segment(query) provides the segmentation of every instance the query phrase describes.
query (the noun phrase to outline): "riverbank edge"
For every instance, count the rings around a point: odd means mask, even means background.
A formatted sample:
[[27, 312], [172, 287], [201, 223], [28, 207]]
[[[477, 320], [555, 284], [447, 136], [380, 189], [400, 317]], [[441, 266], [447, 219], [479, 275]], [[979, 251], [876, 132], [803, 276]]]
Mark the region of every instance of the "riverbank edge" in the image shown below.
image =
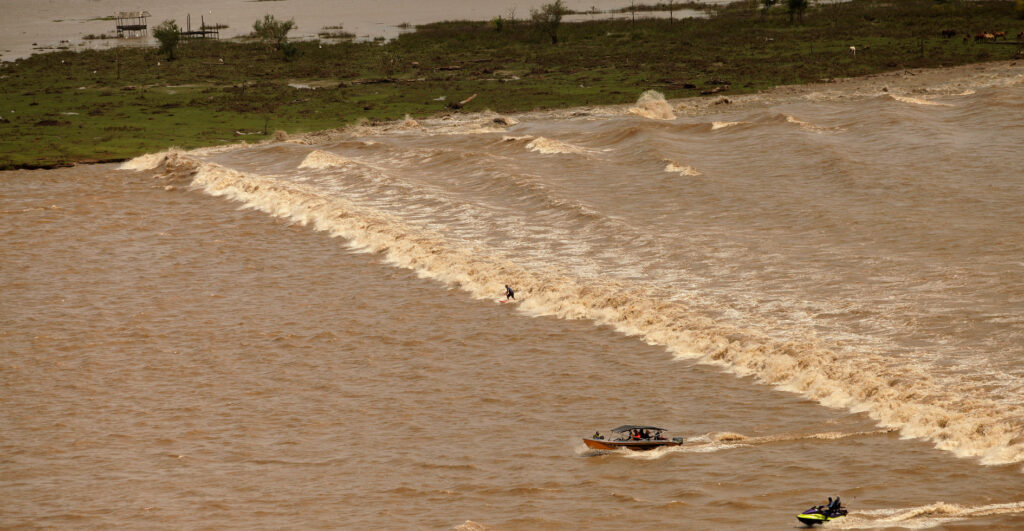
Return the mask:
[[[756, 104], [779, 104], [808, 97], [814, 94], [830, 93], [834, 99], [868, 97], [889, 93], [893, 95], [927, 94], [955, 88], [969, 90], [991, 85], [985, 81], [1002, 80], [1024, 84], [1024, 61], [995, 61], [937, 68], [904, 69], [811, 83], [780, 85], [757, 93], [725, 96], [719, 95], [696, 96], [666, 100], [675, 112], [694, 117], [722, 111], [723, 103], [734, 109]], [[504, 113], [522, 121], [536, 115], [572, 116], [599, 109], [609, 114], [627, 114], [634, 104], [621, 105], [571, 106], [543, 111], [526, 111], [519, 113]], [[85, 165], [117, 164], [152, 152], [146, 151], [126, 157], [95, 159], [83, 159], [53, 164], [25, 164], [2, 171], [32, 170], [48, 170]], [[346, 131], [346, 125], [338, 128], [285, 135], [288, 141], [307, 139], [311, 142], [324, 138], [325, 133]], [[467, 122], [490, 120], [495, 114], [492, 110], [461, 114], [461, 119]], [[380, 130], [385, 131], [404, 124], [405, 119], [395, 119], [374, 124]], [[268, 138], [253, 144], [280, 142], [280, 138]], [[980, 81], [979, 75], [989, 79]], [[174, 149], [169, 144], [164, 150]]]
[[175, 147], [185, 150], [250, 143], [355, 126], [467, 116], [488, 111], [504, 115], [571, 109], [631, 105], [646, 91], [655, 90], [671, 101], [736, 103], [751, 95], [776, 94], [793, 86], [837, 88], [843, 79], [866, 79], [926, 71], [951, 72], [971, 64], [1011, 64], [1024, 59], [1024, 42], [970, 38], [980, 28], [999, 28], [1013, 36], [1024, 21], [1010, 18], [1010, 2], [998, 0], [976, 5], [936, 5], [927, 0], [908, 1], [895, 6], [879, 0], [857, 0], [811, 9], [803, 22], [786, 21], [784, 13], [761, 15], [748, 9], [726, 9], [709, 19], [668, 22], [659, 20], [574, 22], [564, 24], [558, 46], [545, 42], [528, 23], [502, 29], [481, 21], [451, 21], [426, 25], [389, 43], [297, 43], [298, 55], [290, 59], [261, 43], [190, 42], [172, 62], [155, 49], [55, 52], [0, 67], [0, 101], [6, 100], [0, 116], [0, 133], [8, 139], [0, 150], [0, 170], [57, 168], [83, 164], [116, 162]]

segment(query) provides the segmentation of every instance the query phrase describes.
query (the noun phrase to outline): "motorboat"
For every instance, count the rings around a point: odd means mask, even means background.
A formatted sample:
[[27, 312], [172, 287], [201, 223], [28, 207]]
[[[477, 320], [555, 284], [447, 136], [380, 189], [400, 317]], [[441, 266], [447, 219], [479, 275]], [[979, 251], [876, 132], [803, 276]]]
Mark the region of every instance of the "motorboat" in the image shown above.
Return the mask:
[[592, 449], [605, 450], [627, 449], [637, 451], [645, 451], [663, 447], [672, 447], [681, 445], [684, 441], [683, 437], [673, 437], [669, 440], [663, 436], [664, 428], [654, 426], [636, 425], [623, 425], [610, 430], [614, 438], [606, 438], [598, 432], [591, 437], [583, 439], [586, 446]]

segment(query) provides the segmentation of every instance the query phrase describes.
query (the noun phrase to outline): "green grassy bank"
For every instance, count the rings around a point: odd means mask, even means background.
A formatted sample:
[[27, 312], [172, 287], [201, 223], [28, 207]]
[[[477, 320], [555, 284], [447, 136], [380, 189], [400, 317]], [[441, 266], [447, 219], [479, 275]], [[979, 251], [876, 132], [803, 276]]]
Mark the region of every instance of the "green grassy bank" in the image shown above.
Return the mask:
[[[492, 23], [463, 21], [432, 24], [387, 43], [299, 43], [293, 60], [258, 42], [196, 41], [179, 44], [177, 60], [168, 61], [154, 47], [40, 54], [0, 66], [0, 169], [59, 166], [80, 161], [117, 160], [174, 146], [186, 148], [259, 140], [279, 129], [291, 133], [333, 128], [362, 119], [373, 121], [490, 109], [499, 112], [633, 102], [643, 90], [655, 89], [674, 99], [717, 89], [719, 94], [747, 93], [777, 86], [911, 68], [948, 66], [1019, 57], [1020, 47], [965, 41], [962, 35], [1004, 30], [1011, 39], [1024, 29], [1024, 20], [1015, 18], [1014, 1], [857, 0], [811, 8], [800, 23], [791, 23], [785, 9], [777, 7], [763, 18], [756, 1], [740, 2], [714, 12], [711, 19], [596, 21], [560, 25], [556, 46], [524, 21], [504, 21], [499, 32]], [[448, 106], [474, 94], [478, 96], [458, 110]], [[953, 39], [941, 36], [947, 28], [959, 32]]]

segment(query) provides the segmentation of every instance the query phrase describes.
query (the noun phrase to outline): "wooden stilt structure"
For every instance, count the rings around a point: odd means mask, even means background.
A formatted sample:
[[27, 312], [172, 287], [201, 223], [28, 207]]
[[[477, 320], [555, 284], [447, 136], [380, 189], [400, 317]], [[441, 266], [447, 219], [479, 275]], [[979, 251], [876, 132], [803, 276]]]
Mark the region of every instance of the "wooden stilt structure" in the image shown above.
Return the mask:
[[152, 15], [147, 11], [136, 11], [132, 12], [119, 12], [115, 14], [116, 24], [116, 30], [118, 38], [136, 38], [148, 36], [148, 28], [147, 19]]
[[191, 27], [190, 14], [187, 15], [186, 28], [180, 32], [182, 39], [210, 38], [219, 39], [219, 30], [218, 26], [207, 26], [203, 17], [201, 15], [201, 24], [198, 30], [192, 30]]

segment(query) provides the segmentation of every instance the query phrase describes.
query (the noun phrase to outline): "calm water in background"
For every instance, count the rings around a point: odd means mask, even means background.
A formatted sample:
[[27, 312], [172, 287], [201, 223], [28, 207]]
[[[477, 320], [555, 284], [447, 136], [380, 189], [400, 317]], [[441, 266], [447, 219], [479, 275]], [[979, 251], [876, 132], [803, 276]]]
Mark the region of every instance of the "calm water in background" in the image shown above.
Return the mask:
[[[360, 39], [393, 38], [406, 29], [398, 27], [405, 24], [415, 25], [447, 20], [490, 20], [497, 16], [529, 19], [530, 10], [551, 2], [544, 0], [438, 0], [422, 1], [400, 0], [295, 0], [273, 1], [239, 0], [179, 0], [172, 4], [153, 0], [137, 0], [127, 3], [122, 0], [2, 0], [3, 15], [0, 19], [0, 59], [7, 61], [63, 46], [75, 49], [121, 45], [146, 45], [155, 42], [152, 38], [85, 40], [86, 35], [115, 35], [115, 21], [102, 19], [126, 11], [147, 11], [152, 15], [147, 21], [151, 29], [165, 20], [174, 20], [184, 29], [190, 17], [192, 29], [198, 29], [202, 23], [228, 25], [221, 32], [222, 39], [251, 33], [254, 22], [269, 13], [282, 20], [294, 19], [296, 27], [289, 36], [296, 39], [314, 39], [327, 27], [340, 26]], [[564, 0], [569, 9], [579, 11], [620, 9], [629, 5], [629, 0]], [[703, 16], [699, 11], [677, 9], [673, 16]], [[571, 15], [566, 20], [587, 20], [592, 15]], [[725, 4], [730, 0], [703, 0], [707, 4]], [[668, 16], [668, 13], [638, 13], [638, 16]], [[337, 28], [326, 31], [337, 34]]]
[[[1024, 128], [1024, 71], [1017, 69], [920, 91], [805, 92], [791, 97], [749, 96], [722, 106], [667, 102], [648, 94], [633, 108], [585, 109], [494, 119], [487, 115], [350, 129], [270, 144], [148, 155], [123, 165], [4, 173], [0, 182], [0, 498], [0, 526], [521, 528], [794, 527], [794, 513], [841, 493], [852, 516], [829, 527], [1024, 527], [1024, 368], [1020, 363], [1024, 330]], [[652, 423], [689, 440], [679, 449], [639, 454], [588, 452], [580, 437], [624, 423]], [[506, 282], [517, 288], [518, 305], [497, 304]]]

